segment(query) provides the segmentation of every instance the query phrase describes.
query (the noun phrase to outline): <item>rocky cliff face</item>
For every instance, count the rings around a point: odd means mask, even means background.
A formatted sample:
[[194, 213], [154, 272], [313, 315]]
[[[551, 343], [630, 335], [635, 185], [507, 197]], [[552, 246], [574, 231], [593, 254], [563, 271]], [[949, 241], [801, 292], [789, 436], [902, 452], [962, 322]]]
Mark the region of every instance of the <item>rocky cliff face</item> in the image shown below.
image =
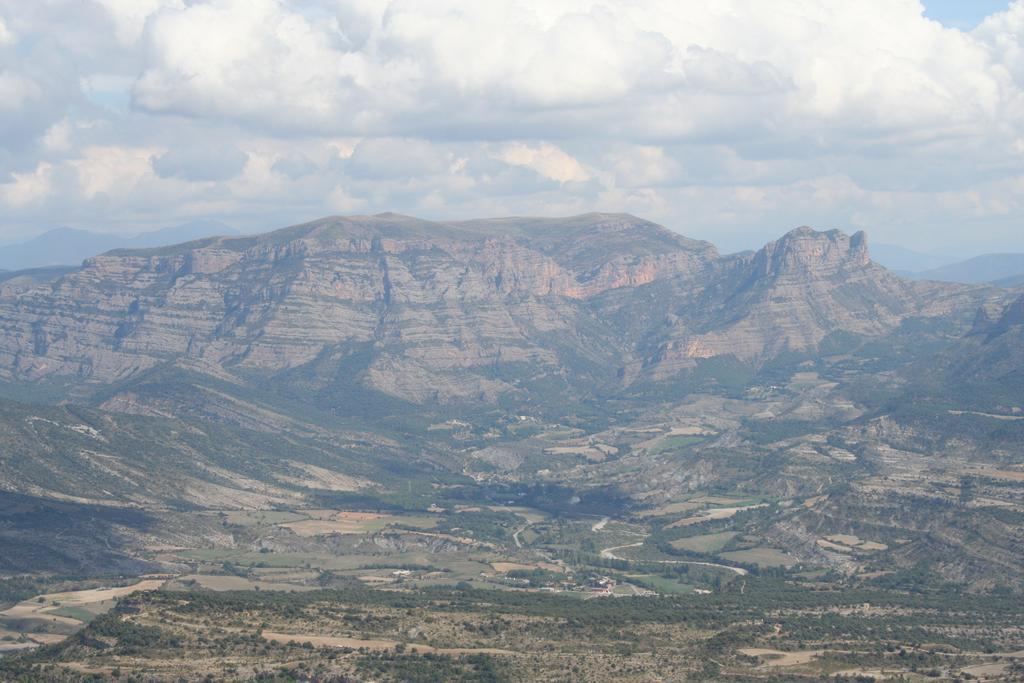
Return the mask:
[[923, 393], [947, 400], [950, 395], [949, 387], [955, 387], [954, 395], [959, 399], [972, 400], [977, 405], [999, 414], [1011, 413], [1017, 417], [1024, 415], [1024, 344], [1024, 296], [1016, 296], [1004, 291], [986, 302], [979, 308], [971, 331], [945, 352], [929, 362], [920, 372], [924, 380]]
[[702, 359], [731, 355], [747, 363], [760, 364], [788, 351], [812, 352], [829, 336], [838, 333], [878, 338], [892, 332], [907, 318], [947, 316], [967, 310], [979, 299], [981, 288], [935, 287], [904, 281], [871, 261], [864, 232], [849, 236], [839, 231], [819, 232], [801, 226], [755, 253], [719, 260], [716, 281], [706, 288], [699, 300], [675, 311], [660, 346], [647, 361], [653, 375], [662, 379]]
[[705, 358], [728, 355], [755, 364], [787, 350], [810, 350], [835, 330], [873, 337], [886, 334], [908, 317], [949, 313], [939, 299], [974, 296], [965, 288], [953, 286], [928, 291], [897, 278], [870, 261], [864, 236], [799, 228], [753, 255], [721, 258], [710, 244], [686, 239], [652, 223], [628, 216], [595, 214], [566, 219], [522, 219], [437, 224], [387, 213], [373, 217], [331, 218], [255, 237], [210, 239], [158, 250], [112, 252], [89, 260], [82, 267], [48, 283], [17, 280], [0, 283], [0, 380], [64, 379], [90, 386], [115, 385], [171, 365], [236, 383], [252, 371], [267, 376], [313, 367], [304, 382], [319, 390], [343, 379], [411, 402], [489, 400], [523, 391], [522, 383], [552, 376], [562, 381], [631, 382], [642, 375], [621, 368], [643, 368], [649, 378], [666, 378]]

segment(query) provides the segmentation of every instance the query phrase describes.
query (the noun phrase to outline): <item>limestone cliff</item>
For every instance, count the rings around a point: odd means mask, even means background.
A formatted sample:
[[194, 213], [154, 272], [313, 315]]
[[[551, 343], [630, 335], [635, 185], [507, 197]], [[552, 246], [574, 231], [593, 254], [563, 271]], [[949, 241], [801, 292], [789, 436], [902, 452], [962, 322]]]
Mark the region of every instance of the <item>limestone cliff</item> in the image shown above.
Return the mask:
[[689, 240], [655, 224], [629, 216], [594, 214], [563, 219], [516, 219], [437, 223], [391, 214], [325, 219], [254, 237], [208, 239], [162, 249], [110, 252], [48, 282], [20, 279], [0, 282], [0, 379], [11, 381], [54, 379], [91, 387], [118, 384], [171, 365], [238, 383], [251, 372], [270, 377], [305, 367], [304, 386], [319, 391], [343, 380], [412, 402], [496, 401], [502, 395], [528, 395], [530, 382], [553, 380], [578, 387], [635, 381], [644, 371], [655, 380], [671, 376], [702, 358], [731, 355], [745, 362], [761, 362], [786, 351], [809, 351], [836, 330], [878, 338], [911, 317], [948, 314], [956, 297], [972, 299], [970, 289], [952, 285], [929, 290], [901, 280], [870, 261], [865, 236], [799, 228], [754, 254], [721, 258], [710, 244]]

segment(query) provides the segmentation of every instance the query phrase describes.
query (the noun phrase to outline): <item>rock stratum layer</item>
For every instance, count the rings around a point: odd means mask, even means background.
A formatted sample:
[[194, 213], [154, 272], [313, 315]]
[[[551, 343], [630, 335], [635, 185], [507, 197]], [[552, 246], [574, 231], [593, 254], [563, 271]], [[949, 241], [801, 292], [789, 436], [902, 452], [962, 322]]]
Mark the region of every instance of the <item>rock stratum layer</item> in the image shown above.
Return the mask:
[[[631, 216], [594, 214], [562, 219], [509, 219], [437, 223], [384, 213], [367, 217], [329, 218], [253, 237], [207, 239], [163, 249], [108, 252], [47, 283], [16, 278], [0, 284], [0, 381], [67, 381], [92, 390], [131, 382], [171, 366], [236, 384], [253, 375], [285, 378], [317, 392], [341, 382], [413, 402], [493, 402], [540, 383], [611, 388], [675, 377], [704, 359], [730, 357], [753, 366], [788, 352], [810, 352], [837, 332], [879, 339], [913, 318], [953, 317], [968, 325], [987, 289], [904, 281], [870, 261], [865, 236], [798, 228], [755, 253], [722, 257], [709, 243], [686, 239], [662, 227]], [[110, 404], [125, 409], [137, 394], [115, 394]]]

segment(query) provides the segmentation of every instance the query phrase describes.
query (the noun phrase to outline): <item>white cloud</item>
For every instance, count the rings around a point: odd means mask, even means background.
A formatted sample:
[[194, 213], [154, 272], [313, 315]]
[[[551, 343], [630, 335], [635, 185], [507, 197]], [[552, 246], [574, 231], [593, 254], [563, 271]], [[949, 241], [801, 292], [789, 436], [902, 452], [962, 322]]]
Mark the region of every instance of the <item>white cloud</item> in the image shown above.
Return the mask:
[[449, 152], [424, 140], [391, 138], [371, 138], [359, 141], [348, 158], [345, 167], [350, 174], [356, 177], [380, 180], [417, 177], [444, 173], [451, 168], [452, 159]]
[[71, 137], [72, 127], [69, 118], [65, 118], [56, 123], [47, 130], [42, 139], [42, 145], [47, 151], [56, 152], [64, 152], [71, 149]]
[[[311, 19], [296, 6], [272, 0], [215, 0], [156, 15], [148, 26], [148, 63], [134, 90], [138, 103], [151, 110], [233, 118], [277, 129], [332, 130], [365, 133], [417, 133], [469, 118], [490, 137], [517, 125], [539, 124], [568, 137], [584, 132], [692, 138], [715, 133], [772, 127], [834, 129], [883, 134], [895, 128], [943, 128], [987, 120], [1004, 104], [1006, 82], [991, 67], [992, 51], [981, 40], [924, 19], [918, 0], [829, 0], [812, 4], [797, 0], [763, 3], [735, 0], [699, 7], [667, 0], [633, 3], [586, 0], [500, 0], [484, 3], [449, 0], [430, 2], [341, 2], [343, 19]], [[345, 30], [354, 22], [360, 29], [355, 37]]]
[[620, 187], [643, 187], [666, 184], [679, 177], [681, 171], [679, 163], [668, 155], [663, 147], [646, 145], [618, 145], [616, 149], [605, 154], [601, 165], [614, 175], [613, 182]]
[[6, 45], [13, 44], [16, 40], [14, 33], [9, 29], [5, 21], [0, 17], [0, 45]]
[[109, 14], [115, 25], [117, 38], [123, 44], [129, 45], [137, 41], [142, 32], [146, 21], [151, 15], [163, 8], [182, 8], [185, 4], [183, 0], [97, 0]]
[[51, 179], [53, 168], [51, 164], [41, 163], [35, 170], [29, 173], [14, 173], [13, 182], [0, 184], [0, 201], [12, 207], [18, 207], [40, 201], [48, 195], [51, 189]]
[[0, 72], [0, 110], [15, 111], [23, 108], [32, 100], [41, 97], [42, 91], [37, 84], [22, 75], [4, 70]]
[[108, 197], [130, 197], [147, 180], [151, 180], [154, 174], [150, 166], [150, 159], [156, 150], [141, 148], [132, 148], [113, 146], [94, 146], [83, 149], [80, 157], [69, 162], [69, 166], [76, 172], [79, 197], [89, 199], [101, 195]]
[[45, 4], [0, 0], [0, 208], [8, 225], [71, 219], [160, 225], [206, 212], [267, 228], [331, 212], [399, 210], [435, 217], [610, 210], [636, 211], [694, 235], [749, 246], [795, 224], [869, 228], [885, 241], [907, 242], [933, 229], [954, 240], [960, 233], [1006, 240], [1024, 217], [1024, 69], [1024, 0], [966, 33], [926, 20], [920, 0], [721, 0], [711, 4], [664, 0], [219, 0], [51, 0]]
[[545, 177], [562, 183], [574, 181], [581, 182], [589, 180], [591, 176], [578, 161], [554, 145], [543, 143], [537, 146], [531, 146], [521, 143], [510, 143], [502, 148], [495, 156], [499, 159], [511, 165], [528, 167]]
[[297, 179], [315, 172], [318, 167], [310, 158], [301, 153], [289, 153], [282, 156], [275, 161], [272, 166], [272, 170], [288, 177], [293, 180]]
[[151, 164], [157, 175], [162, 178], [176, 178], [189, 181], [201, 182], [222, 181], [236, 177], [243, 169], [250, 156], [233, 144], [205, 144], [183, 147], [174, 147], [152, 157]]
[[[147, 31], [148, 64], [136, 83], [134, 93], [138, 106], [154, 111], [180, 112], [198, 116], [234, 117], [284, 129], [324, 128], [339, 114], [360, 82], [370, 86], [367, 71], [374, 67], [364, 54], [343, 52], [334, 46], [343, 36], [332, 21], [320, 26], [273, 0], [222, 0], [210, 3], [194, 4], [176, 12], [164, 12], [150, 20]], [[360, 112], [350, 112], [357, 119]]]
[[359, 212], [365, 209], [366, 205], [365, 200], [350, 195], [343, 186], [338, 186], [331, 191], [327, 198], [327, 204], [333, 212], [342, 213], [352, 213]]

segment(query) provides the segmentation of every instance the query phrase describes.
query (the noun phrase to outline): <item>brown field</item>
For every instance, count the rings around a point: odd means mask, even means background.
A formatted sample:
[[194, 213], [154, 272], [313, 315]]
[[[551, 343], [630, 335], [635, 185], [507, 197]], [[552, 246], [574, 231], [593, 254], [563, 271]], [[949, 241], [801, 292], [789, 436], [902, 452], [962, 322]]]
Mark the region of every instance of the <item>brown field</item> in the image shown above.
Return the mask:
[[306, 518], [305, 514], [291, 512], [258, 510], [256, 511], [228, 511], [224, 513], [229, 524], [243, 526], [251, 526], [263, 524], [278, 524], [286, 522], [298, 521]]
[[365, 575], [356, 577], [361, 581], [370, 585], [375, 585], [393, 583], [395, 582], [395, 578], [375, 575]]
[[692, 511], [701, 507], [701, 503], [686, 501], [688, 502], [671, 503], [651, 510], [647, 510], [637, 513], [637, 517], [652, 517], [669, 515]]
[[695, 536], [671, 541], [670, 545], [678, 549], [687, 550], [695, 552], [710, 553], [718, 552], [733, 538], [737, 535], [737, 532], [731, 531]]
[[963, 672], [971, 675], [982, 680], [999, 679], [1006, 674], [1011, 662], [1007, 661], [995, 662], [980, 664], [964, 667]]
[[767, 507], [766, 503], [739, 507], [728, 507], [707, 509], [697, 515], [679, 520], [667, 526], [666, 528], [672, 528], [697, 524], [705, 521], [725, 519], [733, 517], [739, 511], [758, 508]]
[[[288, 634], [265, 631], [261, 634], [265, 640], [283, 643], [302, 643], [309, 642], [318, 647], [350, 648], [355, 649], [364, 648], [370, 650], [381, 651], [394, 649], [400, 642], [388, 640], [364, 640], [350, 637], [297, 634]], [[415, 643], [405, 643], [406, 647], [410, 650], [414, 648], [421, 653], [447, 654], [451, 655], [474, 654], [491, 654], [508, 655], [517, 654], [512, 651], [492, 648], [436, 648], [428, 645]]]
[[0, 642], [0, 653], [9, 652], [13, 652], [18, 650], [29, 649], [38, 647], [38, 643], [29, 641], [31, 642], [20, 643], [14, 642]]
[[43, 645], [57, 644], [65, 640], [68, 636], [64, 634], [37, 633], [28, 635], [29, 639]]
[[1024, 471], [1006, 470], [997, 470], [984, 468], [970, 469], [968, 473], [978, 476], [983, 476], [998, 479], [1003, 479], [1013, 481], [1024, 481]]
[[[83, 622], [79, 619], [52, 613], [62, 608], [99, 606], [103, 603], [109, 602], [112, 606], [114, 600], [141, 591], [153, 591], [164, 585], [167, 579], [148, 579], [129, 586], [100, 589], [93, 589], [47, 594], [23, 601], [1, 612], [0, 619], [28, 619], [39, 620], [70, 627], [81, 627]], [[42, 640], [38, 640], [42, 644], [48, 644]]]
[[369, 481], [336, 472], [310, 464], [296, 461], [288, 461], [289, 465], [305, 474], [305, 476], [298, 476], [276, 475], [278, 480], [298, 486], [335, 491], [355, 491], [374, 486]]
[[436, 525], [436, 520], [427, 517], [397, 516], [377, 513], [323, 510], [325, 511], [307, 511], [315, 518], [283, 523], [277, 526], [290, 529], [299, 536], [306, 537], [335, 534], [361, 534], [382, 530], [391, 524], [400, 523], [423, 528], [429, 528]]
[[584, 457], [593, 462], [601, 462], [609, 456], [618, 454], [618, 448], [606, 444], [598, 443], [584, 445], [551, 447], [543, 449], [545, 453], [556, 455], [579, 455]]
[[763, 661], [765, 666], [775, 667], [794, 666], [808, 663], [823, 653], [819, 650], [807, 651], [787, 652], [764, 648], [741, 648], [739, 652], [748, 656], [757, 657]]
[[318, 578], [320, 572], [311, 570], [290, 568], [270, 567], [252, 567], [249, 572], [258, 576], [260, 580], [265, 581], [290, 583], [310, 581]]
[[825, 383], [820, 377], [817, 372], [796, 372], [792, 377], [790, 381], [790, 385], [803, 386], [812, 386]]
[[831, 542], [824, 539], [817, 539], [816, 543], [819, 547], [830, 551], [848, 554], [852, 553], [853, 549], [847, 546]]
[[968, 415], [975, 415], [999, 420], [1014, 421], [1024, 420], [1024, 416], [1020, 415], [1009, 415], [997, 414], [974, 411], [965, 411], [949, 410], [948, 413], [955, 416]]
[[285, 523], [278, 526], [289, 529], [301, 537], [309, 537], [334, 534], [361, 534], [370, 530], [367, 524], [360, 522], [353, 522], [330, 520], [304, 520], [302, 521]]
[[427, 536], [451, 541], [461, 545], [490, 548], [495, 548], [494, 544], [484, 541], [479, 541], [472, 538], [456, 536], [450, 534], [419, 531], [406, 531], [405, 533], [423, 536]]
[[538, 523], [548, 519], [549, 515], [543, 511], [527, 507], [511, 506], [488, 506], [488, 509], [498, 512], [511, 512], [518, 515], [531, 524]]
[[844, 550], [848, 551], [852, 549], [866, 551], [879, 551], [888, 549], [887, 545], [879, 542], [863, 540], [856, 536], [845, 534], [835, 534], [826, 537], [818, 541], [818, 545], [828, 548]]
[[42, 595], [19, 603], [0, 613], [0, 616], [17, 618], [46, 616], [51, 619], [65, 623], [81, 623], [77, 620], [53, 615], [46, 615], [47, 611], [58, 608], [53, 603], [59, 603], [62, 607], [82, 606], [105, 602], [129, 595], [139, 591], [147, 591], [159, 589], [165, 583], [166, 579], [148, 579], [129, 586], [101, 589], [92, 589]]
[[739, 562], [756, 564], [760, 566], [791, 566], [796, 564], [796, 560], [792, 557], [775, 548], [763, 547], [758, 547], [745, 550], [740, 550], [721, 553], [719, 557]]
[[743, 498], [739, 498], [711, 495], [703, 495], [693, 499], [695, 502], [713, 505], [732, 506], [743, 501]]
[[178, 578], [179, 583], [195, 581], [200, 587], [216, 591], [247, 590], [286, 591], [299, 591], [312, 590], [317, 587], [298, 584], [258, 580], [251, 580], [244, 577], [229, 575], [188, 575]]
[[388, 516], [378, 513], [351, 511], [341, 511], [336, 514], [335, 518], [340, 520], [363, 521], [368, 521], [382, 518]]
[[500, 573], [506, 573], [519, 570], [527, 571], [531, 571], [539, 569], [560, 573], [564, 572], [564, 568], [556, 564], [543, 562], [529, 564], [525, 563], [509, 562], [502, 561], [500, 562], [492, 562], [491, 567], [496, 571]]
[[157, 590], [165, 583], [166, 579], [147, 579], [128, 586], [102, 589], [95, 589], [49, 594], [41, 596], [48, 601], [55, 601], [60, 602], [65, 606], [76, 606], [96, 603], [119, 598], [141, 591]]
[[716, 432], [697, 426], [679, 426], [671, 428], [667, 433], [666, 436], [705, 436], [714, 435]]

